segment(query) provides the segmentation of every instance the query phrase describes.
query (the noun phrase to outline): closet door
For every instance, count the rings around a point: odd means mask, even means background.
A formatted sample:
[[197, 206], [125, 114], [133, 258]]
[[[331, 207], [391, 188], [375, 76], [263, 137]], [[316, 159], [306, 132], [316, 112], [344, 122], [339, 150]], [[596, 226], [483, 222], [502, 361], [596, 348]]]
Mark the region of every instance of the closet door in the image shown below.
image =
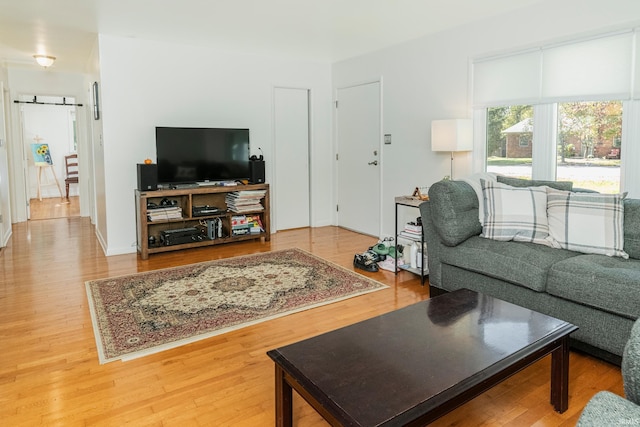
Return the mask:
[[274, 214], [272, 220], [275, 230], [282, 230], [310, 226], [310, 170], [309, 145], [310, 141], [309, 132], [309, 89], [285, 88], [278, 87], [274, 89], [274, 144], [275, 148], [274, 181], [271, 188]]

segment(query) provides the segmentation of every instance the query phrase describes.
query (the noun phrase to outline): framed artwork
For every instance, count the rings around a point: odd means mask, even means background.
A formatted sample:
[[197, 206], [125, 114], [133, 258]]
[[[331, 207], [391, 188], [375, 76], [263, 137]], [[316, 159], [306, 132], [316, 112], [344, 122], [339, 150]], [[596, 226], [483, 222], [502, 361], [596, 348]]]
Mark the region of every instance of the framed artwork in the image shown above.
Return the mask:
[[98, 83], [94, 81], [93, 86], [93, 107], [94, 119], [99, 121], [100, 117], [99, 104], [99, 100]]
[[38, 166], [50, 166], [53, 164], [51, 155], [49, 145], [44, 143], [38, 143], [34, 144], [31, 144], [32, 153], [35, 165]]

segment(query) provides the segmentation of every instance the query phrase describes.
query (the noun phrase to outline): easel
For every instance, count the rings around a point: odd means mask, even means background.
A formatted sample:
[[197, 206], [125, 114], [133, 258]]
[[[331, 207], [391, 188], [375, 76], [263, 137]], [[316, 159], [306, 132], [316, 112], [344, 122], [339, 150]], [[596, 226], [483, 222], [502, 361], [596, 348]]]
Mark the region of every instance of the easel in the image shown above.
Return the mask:
[[[42, 172], [43, 168], [48, 168], [51, 172], [53, 176], [61, 197], [62, 198], [64, 197], [62, 192], [61, 187], [56, 175], [54, 167], [49, 159], [49, 163], [40, 161], [35, 161], [37, 159], [34, 159], [35, 163], [35, 165], [38, 169], [37, 174], [37, 196], [39, 201], [42, 201], [41, 189], [42, 179]], [[37, 135], [34, 139], [38, 144], [44, 139]]]
[[60, 193], [60, 197], [62, 198], [64, 197], [62, 192], [61, 187], [56, 175], [54, 165], [35, 165], [38, 169], [37, 176], [37, 196], [39, 201], [42, 201], [41, 190], [41, 183], [42, 179], [41, 178], [43, 169], [47, 169], [51, 171], [57, 186]]

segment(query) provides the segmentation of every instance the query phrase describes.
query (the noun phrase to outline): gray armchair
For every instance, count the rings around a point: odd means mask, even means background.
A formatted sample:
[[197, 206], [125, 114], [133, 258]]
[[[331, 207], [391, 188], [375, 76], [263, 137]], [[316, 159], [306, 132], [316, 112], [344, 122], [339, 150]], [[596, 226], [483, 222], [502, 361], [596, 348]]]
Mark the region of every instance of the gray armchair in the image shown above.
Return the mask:
[[625, 347], [621, 367], [626, 399], [607, 391], [602, 391], [598, 393], [588, 402], [581, 415], [577, 425], [581, 427], [624, 426], [640, 425], [640, 319], [635, 322], [630, 337]]

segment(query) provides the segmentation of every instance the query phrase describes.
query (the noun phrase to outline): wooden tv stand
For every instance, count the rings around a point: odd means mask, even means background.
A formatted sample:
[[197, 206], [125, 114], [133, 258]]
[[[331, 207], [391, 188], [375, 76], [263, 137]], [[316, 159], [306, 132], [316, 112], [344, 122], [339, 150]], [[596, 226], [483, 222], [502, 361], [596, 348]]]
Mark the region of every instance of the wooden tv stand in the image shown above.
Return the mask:
[[[151, 191], [145, 191], [135, 190], [135, 196], [137, 228], [137, 250], [140, 254], [142, 259], [148, 259], [149, 254], [256, 239], [270, 241], [270, 219], [269, 184], [253, 184], [251, 185], [223, 186], [206, 186], [195, 188], [172, 189]], [[238, 213], [230, 211], [225, 200], [226, 195], [235, 191], [266, 190], [260, 201], [264, 209]], [[202, 239], [183, 243], [166, 245], [162, 242], [161, 235], [163, 231], [183, 229], [193, 227], [204, 229]], [[250, 217], [257, 217], [261, 223], [263, 230], [259, 233], [249, 233], [241, 235], [234, 235], [232, 228], [232, 217], [243, 215]], [[170, 204], [174, 200], [175, 206], [180, 207], [182, 211], [181, 218], [171, 219], [158, 219], [151, 221], [148, 216], [151, 210], [148, 206], [162, 206], [163, 199]], [[206, 234], [206, 225], [207, 221], [219, 219], [222, 223], [222, 236], [210, 240]], [[198, 216], [194, 215], [193, 207], [207, 206], [220, 208], [219, 212]]]

